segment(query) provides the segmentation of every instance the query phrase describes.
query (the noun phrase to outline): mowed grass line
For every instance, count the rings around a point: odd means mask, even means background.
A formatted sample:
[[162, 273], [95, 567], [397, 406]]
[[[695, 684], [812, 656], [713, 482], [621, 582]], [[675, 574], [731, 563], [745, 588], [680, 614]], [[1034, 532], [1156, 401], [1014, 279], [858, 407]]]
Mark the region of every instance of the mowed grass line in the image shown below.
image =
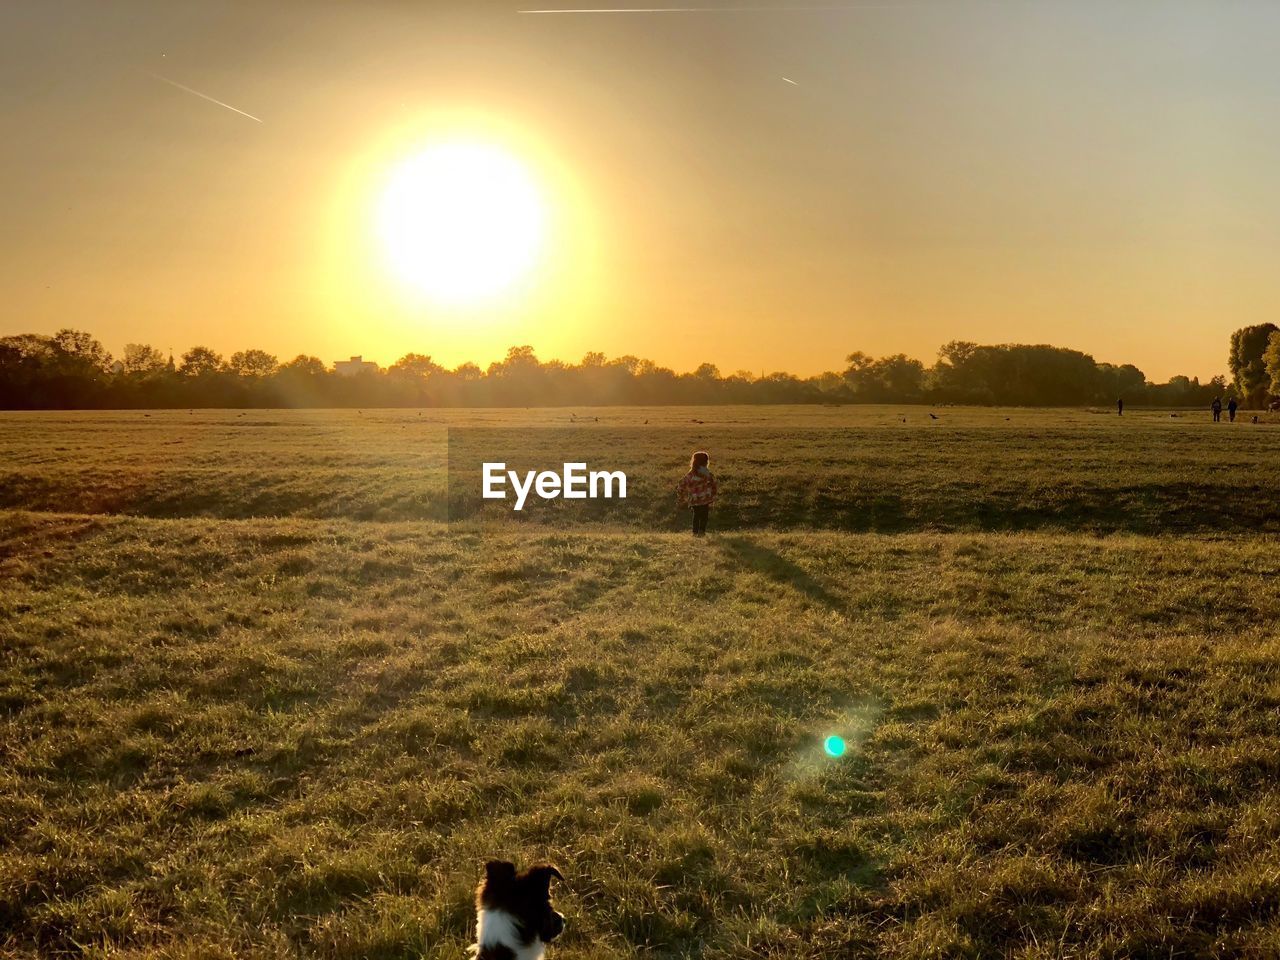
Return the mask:
[[[624, 470], [629, 478], [627, 500], [534, 502], [517, 517], [526, 523], [675, 531], [687, 520], [673, 509], [672, 492], [694, 449], [707, 448], [724, 491], [714, 521], [719, 530], [824, 529], [858, 532], [1037, 531], [1163, 534], [1280, 533], [1272, 492], [1280, 453], [1280, 422], [1213, 424], [1205, 412], [1133, 411], [1122, 418], [1099, 411], [944, 408], [933, 421], [924, 407], [826, 407], [601, 408], [573, 423], [570, 410], [150, 411], [0, 413], [0, 508], [156, 517], [279, 518], [391, 521], [448, 519], [453, 482], [479, 497], [482, 462], [502, 462], [520, 470], [559, 469], [563, 462], [587, 462], [592, 469]], [[488, 502], [489, 515], [512, 518], [511, 504]]]
[[[1276, 540], [1264, 537], [1206, 540], [1068, 535], [759, 533], [688, 537], [537, 530], [470, 532], [428, 524], [285, 520], [165, 520], [0, 512], [0, 949], [14, 956], [458, 958], [470, 940], [472, 890], [485, 857], [551, 858], [569, 877], [559, 899], [570, 925], [554, 956], [570, 960], [635, 957], [1274, 956], [1280, 948], [1280, 692]], [[819, 741], [834, 731], [851, 744], [845, 759], [824, 758]]]

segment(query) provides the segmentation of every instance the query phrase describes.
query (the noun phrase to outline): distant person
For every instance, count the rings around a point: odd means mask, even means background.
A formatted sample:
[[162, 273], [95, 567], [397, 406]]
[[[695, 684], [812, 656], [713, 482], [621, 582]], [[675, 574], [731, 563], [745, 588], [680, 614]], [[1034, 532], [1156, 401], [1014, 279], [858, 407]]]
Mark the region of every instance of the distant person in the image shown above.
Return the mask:
[[1215, 397], [1211, 406], [1214, 422], [1220, 422], [1222, 407], [1221, 397]]
[[676, 492], [679, 506], [692, 508], [693, 520], [692, 532], [695, 537], [705, 536], [710, 508], [718, 493], [718, 484], [709, 469], [709, 457], [706, 452], [698, 451], [693, 454], [689, 471], [678, 484]]
[[1118, 415], [1122, 416], [1124, 408], [1124, 401], [1122, 397], [1117, 400], [1117, 409]]
[[1234, 422], [1238, 407], [1238, 402], [1233, 396], [1228, 402], [1227, 407], [1229, 418], [1229, 422]]

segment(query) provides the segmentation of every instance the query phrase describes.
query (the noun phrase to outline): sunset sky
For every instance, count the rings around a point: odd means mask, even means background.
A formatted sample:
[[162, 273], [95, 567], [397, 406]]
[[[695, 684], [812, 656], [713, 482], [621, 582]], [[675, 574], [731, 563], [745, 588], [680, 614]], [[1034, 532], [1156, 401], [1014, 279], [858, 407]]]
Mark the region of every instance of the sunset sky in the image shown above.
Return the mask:
[[[335, 359], [359, 353], [385, 364], [412, 350], [449, 365], [497, 360], [511, 344], [531, 344], [542, 358], [635, 354], [684, 371], [708, 360], [724, 370], [839, 370], [848, 352], [907, 353], [931, 363], [944, 341], [1048, 342], [1139, 365], [1152, 378], [1225, 373], [1228, 334], [1238, 326], [1280, 319], [1280, 7], [1276, 2], [1066, 2], [704, 3], [726, 9], [663, 13], [521, 14], [561, 4], [477, 2], [80, 2], [8, 0], [0, 8], [0, 185], [0, 334], [86, 328], [117, 353], [130, 341], [181, 352], [193, 344]], [[493, 228], [441, 248], [450, 265], [416, 268], [388, 231], [415, 230], [413, 199], [467, 198], [489, 157], [515, 191], [473, 219]]]

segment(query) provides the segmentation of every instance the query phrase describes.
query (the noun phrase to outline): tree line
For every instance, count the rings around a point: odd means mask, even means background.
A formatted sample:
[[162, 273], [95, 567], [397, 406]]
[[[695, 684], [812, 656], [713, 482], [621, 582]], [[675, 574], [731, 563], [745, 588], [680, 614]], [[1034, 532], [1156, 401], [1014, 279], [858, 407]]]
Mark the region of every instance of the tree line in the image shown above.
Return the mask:
[[1235, 395], [1245, 407], [1264, 407], [1280, 390], [1280, 332], [1272, 323], [1238, 329], [1230, 338], [1230, 383], [1222, 375], [1205, 382], [1179, 375], [1164, 383], [1152, 383], [1135, 365], [1100, 363], [1084, 352], [1046, 345], [947, 343], [931, 367], [904, 354], [875, 358], [859, 351], [847, 356], [844, 369], [803, 378], [782, 371], [759, 376], [743, 371], [725, 375], [710, 362], [683, 374], [631, 355], [612, 359], [590, 352], [578, 364], [540, 360], [529, 346], [512, 347], [504, 358], [483, 369], [470, 362], [448, 369], [424, 354], [408, 353], [386, 369], [372, 368], [347, 376], [313, 356], [300, 355], [284, 363], [263, 350], [249, 349], [225, 357], [206, 347], [194, 346], [177, 361], [146, 344], [129, 344], [117, 359], [87, 332], [65, 329], [53, 335], [25, 334], [0, 338], [0, 409], [85, 408], [530, 406], [635, 404], [658, 405], [721, 403], [908, 403], [1055, 406], [1126, 403], [1135, 406], [1195, 406]]

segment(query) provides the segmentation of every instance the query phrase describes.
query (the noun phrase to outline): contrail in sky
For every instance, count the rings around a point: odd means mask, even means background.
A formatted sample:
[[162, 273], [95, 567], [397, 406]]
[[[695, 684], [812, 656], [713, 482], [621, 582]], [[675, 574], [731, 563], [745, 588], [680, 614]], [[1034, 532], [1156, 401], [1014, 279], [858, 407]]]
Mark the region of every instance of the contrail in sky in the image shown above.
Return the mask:
[[799, 86], [798, 82], [784, 76], [780, 78], [790, 84]]
[[661, 7], [641, 8], [595, 8], [591, 9], [575, 8], [531, 9], [517, 10], [521, 14], [639, 14], [672, 13], [737, 12], [772, 12], [856, 10], [856, 6], [844, 5], [791, 5], [785, 6], [742, 5], [736, 6]]
[[232, 111], [257, 122], [264, 123], [261, 119], [222, 101], [156, 73], [146, 71], [150, 76], [203, 99]]

